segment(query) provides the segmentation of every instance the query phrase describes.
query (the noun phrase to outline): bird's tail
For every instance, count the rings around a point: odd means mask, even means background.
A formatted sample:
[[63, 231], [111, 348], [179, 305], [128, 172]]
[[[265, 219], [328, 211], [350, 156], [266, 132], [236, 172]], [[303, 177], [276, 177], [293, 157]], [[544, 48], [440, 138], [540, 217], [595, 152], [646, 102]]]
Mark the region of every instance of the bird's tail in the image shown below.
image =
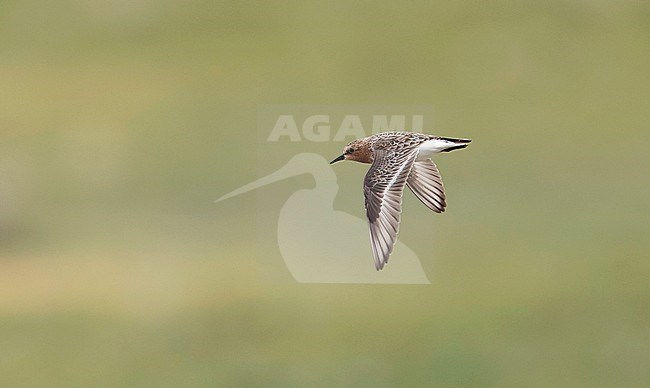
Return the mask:
[[442, 137], [438, 137], [439, 143], [441, 146], [440, 152], [448, 152], [464, 148], [468, 146], [472, 139], [452, 138]]
[[420, 147], [420, 152], [423, 158], [428, 158], [430, 155], [442, 152], [449, 152], [454, 150], [461, 149], [467, 147], [471, 140], [467, 139], [452, 138], [442, 137], [434, 137], [429, 140], [423, 143]]

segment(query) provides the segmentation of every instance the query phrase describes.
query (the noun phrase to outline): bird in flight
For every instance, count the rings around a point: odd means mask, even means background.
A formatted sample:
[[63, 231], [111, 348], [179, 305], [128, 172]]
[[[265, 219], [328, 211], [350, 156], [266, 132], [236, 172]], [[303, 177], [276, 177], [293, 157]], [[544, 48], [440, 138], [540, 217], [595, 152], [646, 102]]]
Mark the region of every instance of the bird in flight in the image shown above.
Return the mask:
[[346, 146], [342, 155], [333, 160], [330, 164], [343, 160], [349, 160], [371, 164], [364, 180], [364, 192], [366, 213], [369, 223], [371, 245], [376, 269], [381, 270], [386, 264], [393, 249], [399, 228], [402, 198], [405, 184], [422, 203], [435, 212], [442, 213], [446, 206], [446, 197], [441, 177], [437, 167], [430, 157], [436, 153], [447, 152], [467, 147], [472, 140], [442, 137], [412, 132], [392, 131], [379, 133], [372, 136], [353, 141]]

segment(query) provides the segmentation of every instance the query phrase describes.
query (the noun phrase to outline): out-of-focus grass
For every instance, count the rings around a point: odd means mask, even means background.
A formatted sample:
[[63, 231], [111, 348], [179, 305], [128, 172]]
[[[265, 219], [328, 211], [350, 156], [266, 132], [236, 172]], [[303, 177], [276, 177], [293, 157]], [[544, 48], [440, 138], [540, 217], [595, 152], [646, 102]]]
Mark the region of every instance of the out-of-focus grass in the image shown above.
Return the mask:
[[[387, 385], [642, 386], [650, 382], [650, 318], [648, 193], [649, 45], [650, 8], [643, 2], [475, 3], [471, 2], [327, 4], [279, 3], [11, 1], [0, 4], [0, 382], [5, 386], [42, 386]], [[449, 210], [442, 216], [427, 214], [412, 196], [406, 196], [401, 239], [417, 251], [434, 283], [430, 286], [299, 285], [265, 273], [274, 259], [273, 232], [257, 235], [254, 193], [214, 205], [213, 199], [257, 177], [256, 128], [256, 105], [270, 103], [369, 104], [433, 104], [436, 113], [434, 133], [474, 138], [471, 148], [439, 159], [449, 196]], [[362, 217], [359, 188], [362, 168], [347, 167], [340, 175], [336, 207]], [[309, 184], [305, 178], [288, 181], [286, 192]], [[322, 153], [338, 154], [341, 144], [327, 144]]]

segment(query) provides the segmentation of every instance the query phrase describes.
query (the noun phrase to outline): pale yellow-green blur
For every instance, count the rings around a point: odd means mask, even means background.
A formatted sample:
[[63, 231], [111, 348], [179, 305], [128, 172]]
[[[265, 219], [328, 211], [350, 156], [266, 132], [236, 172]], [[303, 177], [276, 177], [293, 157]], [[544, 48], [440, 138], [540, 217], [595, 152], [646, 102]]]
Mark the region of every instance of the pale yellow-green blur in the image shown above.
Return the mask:
[[[219, 386], [540, 386], [544, 387], [645, 386], [650, 384], [650, 108], [650, 3], [641, 1], [354, 2], [70, 1], [3, 1], [0, 5], [0, 386], [44, 386], [214, 387]], [[435, 134], [474, 139], [469, 148], [440, 157], [439, 164], [450, 200], [444, 215], [432, 214], [411, 195], [406, 197], [401, 240], [418, 252], [432, 285], [314, 285], [294, 283], [276, 262], [279, 256], [257, 230], [259, 212], [277, 212], [285, 197], [267, 198], [272, 208], [259, 210], [257, 196], [312, 187], [313, 181], [305, 176], [216, 204], [213, 200], [260, 177], [260, 165], [272, 171], [295, 155], [295, 143], [285, 156], [258, 153], [256, 112], [261, 104], [431, 104], [435, 111]], [[334, 207], [363, 218], [361, 183], [365, 167], [348, 162], [335, 165], [340, 189]], [[329, 160], [340, 154], [343, 143], [320, 144], [319, 152]]]

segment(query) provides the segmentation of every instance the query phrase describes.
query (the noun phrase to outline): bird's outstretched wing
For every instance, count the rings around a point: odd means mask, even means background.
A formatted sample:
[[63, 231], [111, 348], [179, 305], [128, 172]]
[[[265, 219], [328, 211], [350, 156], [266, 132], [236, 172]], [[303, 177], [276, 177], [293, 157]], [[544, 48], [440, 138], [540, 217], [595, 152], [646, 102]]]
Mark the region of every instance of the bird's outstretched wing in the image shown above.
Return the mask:
[[444, 212], [446, 205], [446, 198], [443, 183], [439, 172], [436, 165], [431, 159], [414, 162], [409, 176], [407, 180], [407, 185], [417, 198], [429, 208], [435, 212], [440, 213]]
[[418, 153], [417, 147], [409, 149], [393, 150], [382, 148], [373, 150], [373, 162], [364, 179], [364, 191], [366, 212], [369, 222], [370, 238], [376, 269], [381, 270], [387, 262], [394, 245], [399, 228], [402, 198], [404, 187]]

